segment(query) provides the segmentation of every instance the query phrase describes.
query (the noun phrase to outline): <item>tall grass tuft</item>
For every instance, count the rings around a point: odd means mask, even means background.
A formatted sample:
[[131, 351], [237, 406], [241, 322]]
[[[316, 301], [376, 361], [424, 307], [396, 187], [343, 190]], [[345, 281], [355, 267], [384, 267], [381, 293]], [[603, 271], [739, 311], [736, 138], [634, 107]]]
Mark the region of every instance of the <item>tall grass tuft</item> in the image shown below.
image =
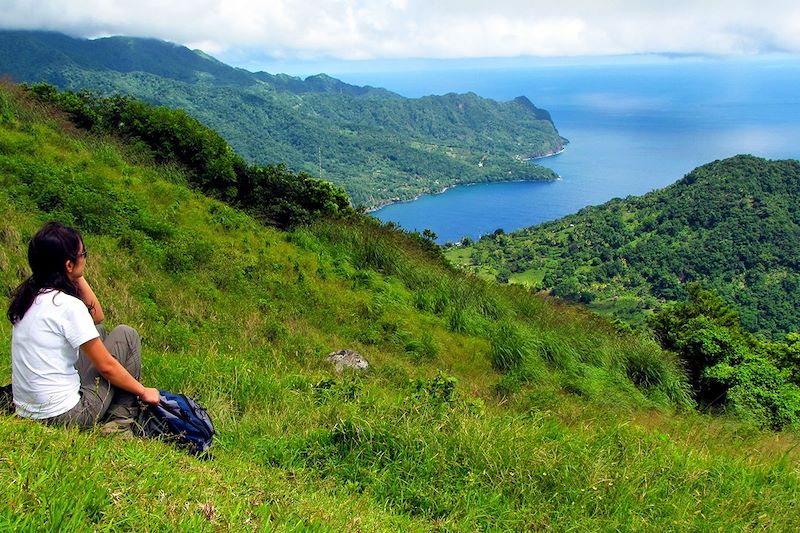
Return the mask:
[[14, 119], [15, 114], [14, 110], [15, 108], [12, 103], [12, 100], [10, 95], [7, 91], [3, 90], [0, 93], [0, 124], [6, 124], [11, 123]]
[[530, 359], [533, 355], [531, 339], [516, 325], [507, 321], [503, 321], [498, 324], [492, 333], [490, 344], [489, 358], [493, 368], [502, 372], [506, 372], [520, 367], [525, 361]]
[[619, 348], [626, 375], [636, 386], [650, 395], [661, 395], [673, 405], [680, 408], [691, 408], [694, 404], [691, 393], [691, 387], [684, 372], [682, 372], [679, 362], [670, 354], [660, 350], [656, 342], [650, 339], [640, 339], [638, 343], [630, 343], [620, 344]]

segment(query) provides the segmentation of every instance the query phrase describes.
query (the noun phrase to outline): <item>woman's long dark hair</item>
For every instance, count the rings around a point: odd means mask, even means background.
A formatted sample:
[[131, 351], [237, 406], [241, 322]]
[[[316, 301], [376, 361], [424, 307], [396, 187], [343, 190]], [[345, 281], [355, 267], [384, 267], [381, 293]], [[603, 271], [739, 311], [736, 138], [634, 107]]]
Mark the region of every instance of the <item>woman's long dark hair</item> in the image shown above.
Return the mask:
[[16, 288], [12, 295], [11, 301], [7, 314], [8, 318], [13, 325], [21, 320], [38, 295], [49, 289], [55, 289], [75, 297], [79, 297], [77, 285], [68, 277], [66, 269], [66, 260], [76, 262], [81, 249], [83, 240], [79, 231], [56, 222], [48, 222], [35, 234], [28, 246], [28, 261], [33, 274]]

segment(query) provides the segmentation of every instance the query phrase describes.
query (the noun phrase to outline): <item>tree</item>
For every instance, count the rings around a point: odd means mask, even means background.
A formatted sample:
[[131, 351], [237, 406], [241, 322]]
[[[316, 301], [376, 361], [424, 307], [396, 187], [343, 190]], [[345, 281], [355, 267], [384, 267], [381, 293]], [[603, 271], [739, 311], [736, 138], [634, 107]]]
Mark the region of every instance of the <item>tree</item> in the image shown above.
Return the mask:
[[496, 281], [499, 283], [505, 284], [509, 283], [510, 273], [509, 269], [503, 266], [496, 275]]
[[429, 229], [427, 228], [423, 230], [422, 235], [424, 238], [432, 242], [436, 241], [437, 237], [438, 237], [436, 233]]
[[800, 424], [800, 389], [797, 385], [798, 361], [800, 354], [800, 336], [789, 335], [787, 344], [761, 342], [741, 327], [737, 313], [728, 307], [716, 293], [703, 289], [697, 284], [690, 284], [688, 288], [689, 300], [671, 306], [652, 317], [649, 322], [663, 347], [677, 353], [684, 364], [698, 403], [708, 406], [724, 406], [741, 417], [750, 419], [762, 426], [777, 429]]

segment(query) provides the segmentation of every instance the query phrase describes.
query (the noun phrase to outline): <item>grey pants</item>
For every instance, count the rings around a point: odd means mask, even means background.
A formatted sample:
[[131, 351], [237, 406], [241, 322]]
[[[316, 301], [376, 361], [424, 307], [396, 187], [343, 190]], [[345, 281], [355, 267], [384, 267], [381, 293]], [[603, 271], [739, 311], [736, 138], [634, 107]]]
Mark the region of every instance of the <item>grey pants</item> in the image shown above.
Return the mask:
[[[139, 409], [138, 399], [135, 395], [115, 387], [102, 377], [86, 355], [81, 351], [76, 366], [81, 382], [79, 402], [70, 410], [62, 414], [45, 420], [47, 424], [78, 426], [82, 428], [88, 428], [101, 421], [125, 418], [135, 419]], [[120, 325], [107, 334], [103, 324], [98, 324], [97, 328], [103, 343], [112, 356], [124, 366], [133, 377], [139, 380], [141, 372], [141, 343], [139, 335], [132, 327]]]

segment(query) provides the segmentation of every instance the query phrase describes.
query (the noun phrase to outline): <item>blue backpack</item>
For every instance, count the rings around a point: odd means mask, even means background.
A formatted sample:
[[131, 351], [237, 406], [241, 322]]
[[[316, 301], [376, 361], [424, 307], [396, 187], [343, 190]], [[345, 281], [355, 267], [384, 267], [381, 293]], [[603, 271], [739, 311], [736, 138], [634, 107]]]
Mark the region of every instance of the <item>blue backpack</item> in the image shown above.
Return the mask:
[[213, 424], [206, 410], [191, 398], [181, 394], [171, 393], [160, 389], [160, 403], [156, 405], [148, 405], [140, 413], [137, 427], [139, 435], [149, 438], [159, 438], [170, 441], [187, 450], [194, 455], [206, 457], [215, 432]]

